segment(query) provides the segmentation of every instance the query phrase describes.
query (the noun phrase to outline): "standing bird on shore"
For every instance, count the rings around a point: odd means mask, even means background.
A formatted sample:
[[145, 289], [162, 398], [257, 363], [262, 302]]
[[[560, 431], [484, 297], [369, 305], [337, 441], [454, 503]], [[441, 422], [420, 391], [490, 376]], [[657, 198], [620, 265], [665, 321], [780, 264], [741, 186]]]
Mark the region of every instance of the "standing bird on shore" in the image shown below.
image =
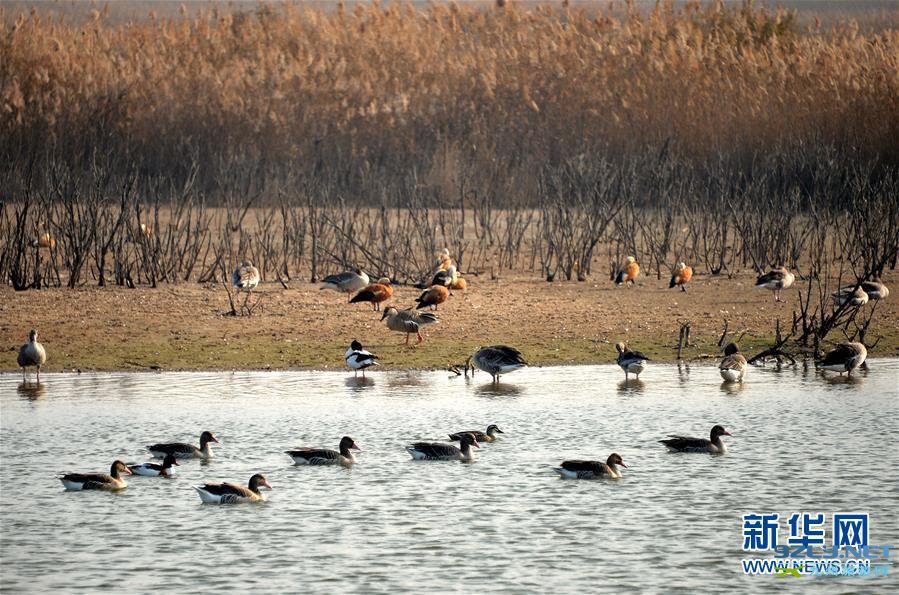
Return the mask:
[[634, 373], [639, 380], [639, 374], [643, 372], [645, 368], [645, 363], [650, 360], [642, 352], [629, 350], [624, 343], [618, 342], [615, 346], [617, 353], [618, 351], [617, 363], [625, 372], [627, 382], [629, 373]]
[[663, 444], [671, 451], [722, 454], [727, 452], [727, 449], [721, 438], [722, 435], [733, 436], [723, 426], [715, 425], [710, 432], [710, 439], [698, 438], [675, 435], [669, 435], [670, 438], [658, 441]]
[[683, 262], [680, 262], [675, 269], [670, 280], [669, 289], [679, 285], [682, 291], [686, 292], [686, 285], [691, 280], [693, 273], [692, 267], [688, 266]]
[[889, 294], [889, 289], [882, 282], [879, 277], [874, 277], [872, 280], [863, 282], [861, 285], [861, 289], [866, 293], [871, 300], [878, 300], [886, 298]]
[[850, 377], [852, 372], [863, 364], [867, 355], [867, 350], [864, 344], [860, 342], [846, 342], [837, 345], [834, 349], [830, 351], [821, 359], [816, 362], [817, 367], [829, 371], [837, 372], [841, 375], [846, 371]]
[[634, 284], [635, 280], [638, 276], [640, 271], [640, 267], [633, 256], [627, 256], [625, 263], [619, 270], [615, 278], [615, 283], [618, 285], [629, 283]]
[[748, 369], [748, 364], [746, 359], [739, 351], [739, 347], [734, 343], [729, 343], [724, 350], [724, 357], [719, 365], [719, 371], [723, 379], [728, 382], [742, 382]]
[[465, 291], [467, 290], [468, 286], [467, 280], [464, 277], [458, 276], [452, 282], [449, 288], [450, 290]]
[[410, 309], [398, 311], [394, 306], [386, 308], [381, 318], [382, 321], [386, 319], [386, 323], [389, 330], [393, 331], [406, 333], [405, 345], [409, 345], [409, 335], [416, 334], [418, 339], [416, 344], [420, 344], [423, 340], [421, 332], [421, 327], [427, 324], [437, 323], [439, 320], [436, 314], [429, 312], [416, 312]]
[[458, 278], [458, 274], [455, 265], [450, 265], [448, 268], [440, 270], [435, 274], [431, 282], [431, 286], [439, 286], [450, 287]]
[[528, 365], [519, 350], [502, 344], [480, 348], [469, 358], [465, 365], [472, 369], [477, 368], [491, 375], [494, 382], [499, 382], [500, 375], [512, 372]]
[[758, 277], [755, 286], [757, 288], [764, 288], [774, 291], [774, 302], [781, 302], [780, 295], [781, 291], [792, 286], [795, 278], [793, 274], [786, 268], [782, 266], [774, 269], [765, 274]]
[[389, 278], [383, 277], [376, 282], [370, 284], [358, 292], [350, 301], [350, 303], [370, 302], [373, 306], [373, 311], [380, 311], [380, 304], [390, 298], [393, 294], [393, 290]]
[[232, 284], [238, 291], [238, 295], [242, 290], [247, 292], [242, 308], [246, 308], [253, 289], [257, 287], [261, 279], [259, 271], [250, 260], [244, 260], [242, 264], [233, 271], [232, 278]]
[[422, 292], [416, 300], [417, 305], [415, 309], [421, 309], [426, 307], [430, 307], [434, 310], [436, 310], [438, 305], [447, 301], [449, 294], [449, 290], [447, 287], [439, 285], [434, 285]]
[[571, 479], [597, 479], [602, 478], [617, 479], [621, 478], [621, 473], [618, 471], [617, 466], [627, 468], [619, 454], [615, 453], [611, 453], [604, 464], [600, 461], [580, 460], [573, 460], [563, 461], [560, 466], [554, 469], [561, 477]]
[[365, 369], [372, 366], [379, 365], [377, 361], [377, 356], [364, 349], [361, 343], [354, 339], [345, 354], [345, 360], [347, 367], [354, 370], [354, 376], [357, 376], [359, 369], [365, 378]]
[[448, 248], [444, 248], [439, 252], [437, 253], [435, 261], [438, 270], [446, 270], [449, 266], [454, 265]]
[[352, 294], [364, 288], [370, 284], [370, 280], [367, 274], [360, 269], [354, 269], [352, 270], [326, 276], [323, 280], [319, 290], [330, 290], [347, 293], [347, 300], [350, 300]]
[[833, 293], [832, 296], [834, 303], [837, 307], [847, 304], [854, 308], [859, 308], [868, 303], [869, 297], [862, 287], [846, 286]]
[[22, 368], [23, 374], [23, 382], [27, 382], [27, 367], [32, 366], [36, 368], [36, 382], [40, 385], [40, 372], [41, 366], [45, 363], [47, 358], [46, 351], [42, 344], [37, 341], [37, 331], [32, 329], [29, 334], [28, 342], [20, 347], [17, 358], [17, 364]]

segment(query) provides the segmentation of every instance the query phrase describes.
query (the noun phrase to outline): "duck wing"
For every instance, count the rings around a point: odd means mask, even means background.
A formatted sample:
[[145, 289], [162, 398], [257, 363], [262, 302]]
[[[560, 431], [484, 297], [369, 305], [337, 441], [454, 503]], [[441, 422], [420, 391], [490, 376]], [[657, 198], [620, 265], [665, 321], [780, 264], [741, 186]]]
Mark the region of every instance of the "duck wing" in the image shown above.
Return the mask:
[[196, 447], [194, 445], [185, 443], [161, 443], [148, 446], [147, 449], [152, 452], [159, 452], [167, 454], [172, 454], [174, 455], [188, 453], [193, 453]]
[[473, 431], [465, 431], [454, 433], [449, 435], [450, 440], [455, 441], [460, 441], [464, 434], [473, 434], [478, 442], [485, 442], [489, 441], [489, 436], [485, 432], [481, 431], [471, 430]]
[[453, 445], [447, 444], [423, 442], [417, 442], [412, 445], [413, 449], [429, 457], [449, 457], [456, 456], [461, 454], [461, 450]]
[[747, 361], [745, 357], [740, 353], [729, 355], [723, 358], [719, 365], [719, 369], [724, 370], [729, 369], [736, 370], [740, 370], [746, 367]]
[[839, 365], [844, 363], [857, 355], [856, 351], [848, 344], [839, 344], [832, 350], [826, 354], [823, 359], [819, 360], [819, 364], [826, 366]]
[[82, 484], [82, 489], [101, 489], [113, 483], [114, 479], [110, 475], [98, 473], [92, 474], [87, 474], [74, 473], [61, 476], [61, 480]]
[[306, 460], [310, 465], [334, 463], [338, 460], [340, 453], [334, 450], [326, 449], [304, 448], [294, 450], [286, 451], [289, 455], [295, 459], [299, 458]]
[[710, 440], [703, 438], [689, 437], [674, 435], [669, 435], [669, 439], [660, 440], [659, 442], [674, 450], [696, 450], [707, 449], [711, 444]]

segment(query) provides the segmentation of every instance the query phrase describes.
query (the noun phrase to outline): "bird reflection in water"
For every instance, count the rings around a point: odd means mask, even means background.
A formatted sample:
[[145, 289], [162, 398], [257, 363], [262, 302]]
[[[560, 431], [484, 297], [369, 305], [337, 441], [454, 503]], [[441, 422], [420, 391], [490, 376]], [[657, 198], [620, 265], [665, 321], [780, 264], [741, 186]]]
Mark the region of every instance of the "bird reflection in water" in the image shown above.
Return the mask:
[[618, 391], [623, 394], [639, 394], [643, 393], [645, 387], [645, 383], [637, 378], [632, 378], [618, 382], [617, 387]]
[[46, 385], [41, 383], [41, 384], [34, 382], [22, 382], [17, 387], [17, 393], [22, 397], [32, 401], [37, 400], [46, 394]]

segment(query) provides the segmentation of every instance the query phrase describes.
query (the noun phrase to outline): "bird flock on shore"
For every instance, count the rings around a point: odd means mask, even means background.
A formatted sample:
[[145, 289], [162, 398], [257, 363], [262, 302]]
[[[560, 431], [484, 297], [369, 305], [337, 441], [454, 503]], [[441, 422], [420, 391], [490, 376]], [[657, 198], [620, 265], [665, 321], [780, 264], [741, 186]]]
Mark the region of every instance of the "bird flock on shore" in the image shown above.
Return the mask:
[[[109, 473], [72, 473], [58, 476], [66, 490], [119, 490], [127, 487], [123, 475], [135, 475], [172, 478], [182, 459], [209, 460], [212, 456], [211, 444], [220, 442], [212, 432], [203, 431], [198, 446], [185, 443], [158, 443], [147, 447], [151, 455], [163, 461], [128, 465], [118, 459], [112, 463]], [[418, 344], [423, 341], [422, 326], [438, 322], [435, 311], [421, 312], [424, 308], [436, 309], [448, 299], [451, 289], [466, 290], [467, 282], [459, 275], [447, 249], [438, 255], [437, 273], [416, 300], [416, 306], [401, 310], [394, 306], [385, 307], [381, 318], [389, 330], [405, 333], [407, 345], [411, 335], [416, 335]], [[473, 430], [449, 433], [449, 438], [460, 445], [442, 442], [416, 442], [405, 447], [412, 459], [430, 461], [473, 461], [473, 449], [494, 441], [504, 432], [495, 424], [489, 424], [485, 431]], [[347, 293], [349, 303], [369, 302], [375, 311], [394, 294], [389, 278], [381, 278], [372, 283], [365, 272], [355, 269], [324, 278], [321, 288]], [[465, 361], [465, 373], [479, 369], [491, 375], [493, 381], [498, 382], [500, 377], [528, 365], [520, 351], [507, 345], [481, 347]], [[194, 487], [203, 502], [220, 504], [264, 501], [261, 488], [273, 488], [263, 474], [253, 474], [246, 486], [229, 483], [208, 483]], [[296, 465], [336, 465], [351, 466], [357, 462], [353, 452], [362, 450], [353, 438], [344, 435], [336, 450], [306, 447], [285, 451]], [[618, 453], [611, 453], [605, 461], [568, 460], [553, 468], [562, 478], [577, 479], [605, 478], [616, 479], [622, 477], [619, 468], [628, 468]], [[851, 375], [866, 360], [867, 350], [861, 342], [846, 342], [838, 345], [815, 363], [822, 369]], [[723, 427], [715, 424], [707, 439], [677, 435], [659, 441], [672, 451], [723, 454], [728, 450], [720, 437], [732, 435]], [[886, 298], [890, 290], [878, 279], [843, 288], [833, 294], [834, 304], [860, 307], [869, 301]], [[749, 365], [736, 343], [728, 343], [718, 368], [724, 382], [744, 382]], [[34, 367], [40, 383], [40, 370], [47, 358], [46, 348], [37, 341], [37, 330], [30, 330], [28, 342], [19, 349], [17, 362], [27, 383], [27, 368]], [[616, 346], [618, 364], [625, 373], [625, 381], [632, 374], [638, 378], [651, 359], [620, 341]], [[356, 374], [378, 364], [378, 358], [354, 338], [345, 353], [345, 365]], [[781, 266], [759, 277], [755, 285], [773, 291], [775, 301], [781, 301], [780, 293], [794, 283], [794, 274]], [[233, 272], [232, 283], [238, 291], [246, 291], [248, 300], [252, 291], [260, 282], [259, 270], [249, 261], [245, 261]], [[639, 264], [629, 256], [614, 278], [617, 284], [633, 284], [640, 271]], [[680, 287], [683, 292], [693, 275], [692, 268], [681, 262], [674, 269], [668, 288]]]

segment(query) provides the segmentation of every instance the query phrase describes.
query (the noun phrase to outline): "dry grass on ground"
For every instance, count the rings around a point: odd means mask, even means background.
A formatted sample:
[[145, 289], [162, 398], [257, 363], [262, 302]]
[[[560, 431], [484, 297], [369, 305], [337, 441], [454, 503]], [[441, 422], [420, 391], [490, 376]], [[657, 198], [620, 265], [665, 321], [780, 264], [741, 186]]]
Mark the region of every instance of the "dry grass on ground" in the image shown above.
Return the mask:
[[[718, 354], [717, 342], [726, 318], [733, 329], [747, 331], [741, 343], [744, 351], [753, 353], [771, 341], [776, 318], [788, 329], [793, 310], [799, 306], [795, 288], [784, 293], [787, 304], [775, 304], [769, 291], [753, 288], [754, 276], [747, 273], [733, 278], [701, 276], [694, 278], [687, 293], [667, 288], [667, 281], [643, 277], [635, 288], [616, 287], [605, 279], [551, 284], [516, 275], [495, 281], [472, 276], [469, 292], [456, 293], [439, 309], [440, 323], [426, 328], [426, 341], [418, 347], [403, 347], [401, 334], [390, 332], [366, 304], [347, 304], [345, 297], [310, 284], [294, 284], [286, 290], [276, 283], [261, 285], [262, 303], [251, 317], [224, 316], [229, 303], [224, 288], [184, 284], [153, 289], [93, 288], [14, 292], [8, 288], [0, 289], [0, 343], [5, 349], [0, 370], [14, 371], [16, 352], [34, 326], [49, 353], [48, 370], [233, 369], [342, 368], [344, 351], [354, 337], [380, 356], [385, 368], [443, 368], [462, 361], [480, 345], [505, 343], [518, 347], [530, 362], [537, 365], [614, 362], [614, 342], [624, 340], [656, 360], [675, 360], [679, 321], [691, 321], [693, 346], [684, 352], [689, 359]], [[871, 356], [899, 356], [899, 307], [889, 298], [878, 306], [870, 337], [883, 336]], [[419, 290], [399, 286], [391, 303], [404, 307], [411, 305]], [[894, 272], [883, 280], [894, 288], [899, 277]]]

